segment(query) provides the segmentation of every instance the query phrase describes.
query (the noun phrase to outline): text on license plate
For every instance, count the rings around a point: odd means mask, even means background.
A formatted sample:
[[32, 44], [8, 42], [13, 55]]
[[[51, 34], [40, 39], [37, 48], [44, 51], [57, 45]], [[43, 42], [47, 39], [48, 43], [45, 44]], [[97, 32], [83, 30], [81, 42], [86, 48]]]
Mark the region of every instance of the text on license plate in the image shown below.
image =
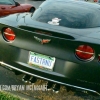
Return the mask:
[[52, 57], [41, 54], [33, 52], [30, 51], [29, 54], [29, 62], [27, 63], [31, 64], [36, 65], [42, 68], [42, 67], [52, 70], [54, 66], [55, 61], [55, 57]]

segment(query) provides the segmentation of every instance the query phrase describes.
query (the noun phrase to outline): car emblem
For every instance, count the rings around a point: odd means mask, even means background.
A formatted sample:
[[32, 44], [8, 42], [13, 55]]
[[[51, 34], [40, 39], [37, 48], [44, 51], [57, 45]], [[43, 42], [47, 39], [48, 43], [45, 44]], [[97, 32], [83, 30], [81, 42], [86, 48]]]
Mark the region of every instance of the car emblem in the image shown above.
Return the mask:
[[41, 44], [45, 44], [50, 42], [52, 40], [50, 39], [42, 39], [35, 36], [34, 35], [34, 39], [41, 43]]

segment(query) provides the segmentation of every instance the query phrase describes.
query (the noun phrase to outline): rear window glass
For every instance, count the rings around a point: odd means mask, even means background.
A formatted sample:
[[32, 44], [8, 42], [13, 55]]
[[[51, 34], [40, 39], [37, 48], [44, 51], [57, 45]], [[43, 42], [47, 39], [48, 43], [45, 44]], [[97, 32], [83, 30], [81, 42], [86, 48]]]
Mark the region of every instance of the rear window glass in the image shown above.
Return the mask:
[[[61, 2], [57, 2], [59, 3], [53, 3], [51, 6], [50, 4], [46, 6], [41, 8], [41, 7], [37, 9], [33, 16], [33, 19], [38, 21], [41, 22], [54, 25], [54, 24], [65, 27], [74, 28], [86, 28], [99, 27], [100, 25], [100, 13], [99, 9], [97, 10], [91, 9], [93, 8], [83, 7], [82, 5], [82, 8], [80, 4], [79, 6], [76, 4], [69, 4], [65, 3], [61, 4]], [[57, 19], [55, 23], [55, 18]]]

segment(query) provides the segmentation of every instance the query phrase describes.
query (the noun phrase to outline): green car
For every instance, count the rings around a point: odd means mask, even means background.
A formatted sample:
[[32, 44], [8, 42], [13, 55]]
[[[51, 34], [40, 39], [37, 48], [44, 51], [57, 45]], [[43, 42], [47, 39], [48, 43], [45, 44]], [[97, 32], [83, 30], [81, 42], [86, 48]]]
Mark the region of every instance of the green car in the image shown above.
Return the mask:
[[100, 39], [100, 6], [97, 4], [90, 3], [86, 2], [70, 0], [45, 0], [40, 6], [34, 13], [19, 13], [0, 18], [0, 64], [6, 68], [7, 68], [15, 72], [15, 74], [19, 74], [24, 73], [25, 75], [22, 79], [23, 81], [33, 83], [35, 82], [37, 78], [40, 78], [48, 81], [48, 89], [52, 88], [52, 84], [57, 84], [53, 88], [54, 91], [58, 92], [60, 88], [60, 85], [64, 85], [68, 88], [72, 88], [76, 90], [78, 89], [81, 91], [86, 91], [94, 93], [100, 95]]

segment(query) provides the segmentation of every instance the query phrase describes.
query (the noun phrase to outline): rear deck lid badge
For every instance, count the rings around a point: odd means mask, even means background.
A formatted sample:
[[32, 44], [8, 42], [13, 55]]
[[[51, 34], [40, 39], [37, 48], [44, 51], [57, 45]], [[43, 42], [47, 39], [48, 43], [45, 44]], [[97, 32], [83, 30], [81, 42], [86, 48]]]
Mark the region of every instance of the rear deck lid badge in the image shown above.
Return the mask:
[[50, 42], [52, 40], [50, 39], [42, 39], [38, 37], [34, 36], [34, 39], [41, 43], [41, 44], [45, 44]]
[[48, 24], [55, 25], [59, 25], [59, 21], [62, 19], [57, 18], [53, 18], [52, 21], [48, 21]]

